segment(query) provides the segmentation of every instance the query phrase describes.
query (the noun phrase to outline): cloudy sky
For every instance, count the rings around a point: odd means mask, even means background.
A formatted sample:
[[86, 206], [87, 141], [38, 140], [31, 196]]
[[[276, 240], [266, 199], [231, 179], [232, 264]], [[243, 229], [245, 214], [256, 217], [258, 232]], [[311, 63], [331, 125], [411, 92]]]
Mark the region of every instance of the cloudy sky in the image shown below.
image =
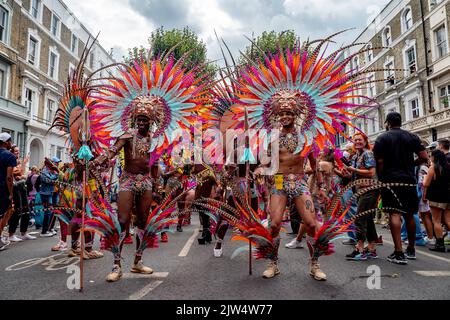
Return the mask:
[[191, 27], [207, 45], [209, 59], [220, 59], [221, 55], [214, 31], [224, 39], [235, 55], [249, 43], [245, 36], [251, 37], [253, 32], [256, 36], [264, 31], [293, 29], [302, 39], [317, 39], [346, 28], [356, 28], [335, 39], [340, 43], [350, 43], [375, 17], [390, 0], [94, 0], [63, 0], [93, 35], [101, 32], [99, 42], [108, 50], [112, 47], [116, 58], [120, 58], [127, 52], [127, 48], [143, 45], [147, 46], [147, 40], [152, 31], [161, 26], [165, 29]]

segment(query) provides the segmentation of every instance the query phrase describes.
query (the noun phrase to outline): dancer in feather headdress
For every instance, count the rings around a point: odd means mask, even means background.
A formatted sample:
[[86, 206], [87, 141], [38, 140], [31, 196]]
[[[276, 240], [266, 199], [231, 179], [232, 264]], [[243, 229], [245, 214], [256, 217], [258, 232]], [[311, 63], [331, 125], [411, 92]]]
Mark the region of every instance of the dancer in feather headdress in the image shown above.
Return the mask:
[[[106, 127], [105, 131], [111, 136], [117, 139], [114, 145], [110, 147], [107, 154], [97, 159], [95, 163], [99, 165], [113, 159], [123, 148], [125, 156], [124, 167], [119, 183], [118, 208], [119, 220], [122, 232], [120, 239], [124, 239], [126, 227], [130, 220], [130, 213], [135, 199], [137, 221], [136, 244], [137, 249], [131, 272], [149, 274], [154, 271], [142, 263], [142, 247], [144, 232], [152, 200], [152, 186], [156, 176], [151, 174], [151, 169], [164, 152], [168, 152], [175, 142], [172, 135], [176, 129], [188, 129], [196, 118], [194, 113], [201, 104], [203, 94], [205, 77], [197, 77], [196, 70], [187, 71], [183, 69], [183, 58], [176, 63], [172, 56], [165, 56], [160, 58], [148, 61], [142, 58], [135, 61], [130, 66], [121, 66], [118, 70], [119, 76], [103, 87], [101, 93], [98, 97], [99, 101], [95, 108], [95, 123]], [[107, 281], [112, 282], [119, 280], [122, 274], [120, 249], [114, 256], [114, 266], [112, 271], [107, 277]]]
[[[343, 49], [337, 51], [326, 57], [323, 47], [335, 34], [326, 39], [307, 43], [303, 47], [297, 44], [293, 50], [288, 49], [275, 55], [265, 55], [265, 61], [248, 59], [248, 66], [241, 72], [238, 83], [239, 105], [234, 111], [239, 122], [238, 127], [243, 128], [248, 118], [249, 129], [272, 131], [279, 128], [279, 153], [272, 156], [278, 156], [278, 172], [272, 172], [270, 178], [272, 183], [270, 203], [271, 224], [270, 229], [274, 244], [274, 250], [271, 261], [263, 275], [266, 278], [271, 278], [280, 273], [278, 266], [278, 249], [280, 240], [279, 235], [282, 217], [285, 210], [288, 198], [292, 199], [306, 226], [308, 235], [313, 238], [321, 227], [316, 220], [314, 207], [310, 191], [307, 186], [304, 168], [307, 161], [315, 174], [320, 193], [324, 192], [321, 187], [323, 183], [321, 173], [316, 170], [316, 155], [329, 144], [333, 145], [335, 135], [339, 133], [345, 136], [343, 124], [352, 125], [350, 120], [353, 115], [345, 109], [356, 106], [350, 103], [354, 90], [366, 84], [364, 75], [353, 70], [345, 71], [350, 59], [339, 60], [339, 54]], [[315, 280], [326, 280], [326, 275], [320, 268], [317, 257], [312, 255], [310, 274]], [[268, 137], [260, 134], [261, 138], [268, 144]], [[311, 43], [318, 43], [314, 48]]]
[[[85, 47], [77, 67], [74, 72], [69, 75], [60, 104], [50, 129], [57, 128], [66, 133], [75, 167], [69, 171], [65, 184], [60, 184], [62, 203], [68, 210], [61, 209], [56, 211], [61, 223], [71, 224], [72, 245], [68, 255], [73, 256], [79, 255], [81, 251], [78, 247], [83, 218], [83, 170], [89, 171], [88, 163], [95, 155], [99, 155], [109, 142], [108, 137], [103, 135], [100, 128], [92, 129], [90, 124], [92, 119], [90, 111], [96, 103], [91, 94], [97, 89], [93, 82], [96, 72], [84, 78], [84, 65], [95, 40], [90, 43]], [[91, 195], [91, 199], [98, 198], [100, 194], [99, 186], [106, 192], [102, 180], [98, 177], [96, 172], [92, 172], [92, 178], [88, 178], [84, 194]], [[84, 259], [100, 258], [104, 255], [100, 252], [92, 249], [94, 233], [85, 231], [84, 236], [85, 243], [81, 245], [85, 248]], [[60, 244], [52, 248], [52, 250], [60, 250]], [[73, 216], [69, 215], [73, 212]]]

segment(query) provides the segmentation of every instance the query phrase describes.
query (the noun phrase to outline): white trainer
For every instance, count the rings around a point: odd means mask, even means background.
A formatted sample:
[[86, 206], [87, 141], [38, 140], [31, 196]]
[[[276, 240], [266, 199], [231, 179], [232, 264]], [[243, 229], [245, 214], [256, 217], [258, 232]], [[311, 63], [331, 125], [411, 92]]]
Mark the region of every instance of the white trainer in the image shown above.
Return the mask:
[[35, 237], [27, 233], [24, 235], [19, 236], [20, 239], [25, 240], [35, 240], [38, 238], [36, 237]]
[[11, 242], [19, 242], [23, 241], [23, 240], [15, 235], [11, 236], [7, 239]]
[[292, 249], [300, 249], [304, 248], [303, 243], [300, 241], [299, 241], [295, 238], [284, 246], [287, 248]]
[[219, 249], [214, 248], [214, 257], [218, 258], [221, 257], [222, 257], [223, 253], [223, 251], [222, 247]]

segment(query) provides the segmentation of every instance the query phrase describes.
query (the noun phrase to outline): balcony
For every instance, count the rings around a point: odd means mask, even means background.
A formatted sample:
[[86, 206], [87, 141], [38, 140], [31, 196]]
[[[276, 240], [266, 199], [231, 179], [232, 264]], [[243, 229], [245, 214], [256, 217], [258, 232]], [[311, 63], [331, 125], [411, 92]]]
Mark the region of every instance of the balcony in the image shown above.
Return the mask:
[[416, 132], [423, 130], [441, 126], [450, 123], [450, 108], [445, 110], [441, 110], [427, 116], [422, 117], [405, 123], [404, 128], [409, 131]]
[[13, 101], [0, 97], [0, 115], [4, 115], [13, 118], [20, 120], [28, 120], [29, 118], [29, 113], [28, 108], [23, 105], [17, 103]]

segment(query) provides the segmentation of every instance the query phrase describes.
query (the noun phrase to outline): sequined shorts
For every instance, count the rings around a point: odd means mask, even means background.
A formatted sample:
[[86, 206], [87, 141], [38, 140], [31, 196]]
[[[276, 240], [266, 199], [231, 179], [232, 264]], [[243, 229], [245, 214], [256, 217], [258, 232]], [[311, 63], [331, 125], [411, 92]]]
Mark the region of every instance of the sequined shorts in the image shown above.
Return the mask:
[[270, 193], [274, 195], [279, 195], [286, 196], [290, 198], [295, 198], [299, 197], [303, 195], [310, 195], [310, 191], [308, 187], [306, 179], [304, 174], [279, 174], [270, 177], [269, 180], [270, 184], [272, 185]]
[[122, 176], [120, 177], [119, 186], [119, 192], [126, 192], [130, 191], [136, 193], [143, 193], [146, 191], [152, 191], [152, 179], [150, 175], [132, 174], [127, 172], [123, 172]]

